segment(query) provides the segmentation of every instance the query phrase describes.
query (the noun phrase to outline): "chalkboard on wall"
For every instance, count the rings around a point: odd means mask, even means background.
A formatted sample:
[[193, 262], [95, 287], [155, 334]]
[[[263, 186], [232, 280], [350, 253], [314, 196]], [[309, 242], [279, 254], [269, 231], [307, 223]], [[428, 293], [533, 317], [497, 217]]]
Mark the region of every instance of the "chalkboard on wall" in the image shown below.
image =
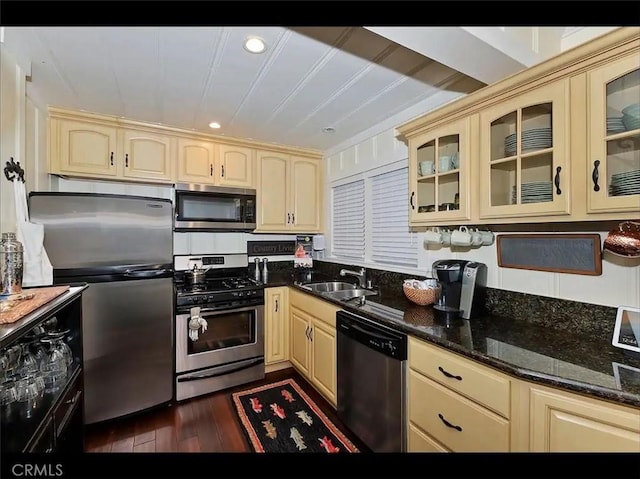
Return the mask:
[[507, 235], [497, 235], [497, 246], [498, 266], [509, 268], [589, 275], [602, 275], [602, 268], [600, 234], [517, 234]]

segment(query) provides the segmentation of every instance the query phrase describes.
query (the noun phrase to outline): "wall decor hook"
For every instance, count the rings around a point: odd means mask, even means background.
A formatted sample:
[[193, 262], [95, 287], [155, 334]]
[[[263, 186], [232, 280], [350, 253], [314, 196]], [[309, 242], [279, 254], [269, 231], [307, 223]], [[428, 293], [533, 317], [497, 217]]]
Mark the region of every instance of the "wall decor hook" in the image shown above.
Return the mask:
[[10, 161], [7, 161], [4, 170], [5, 177], [10, 181], [14, 181], [16, 179], [24, 183], [25, 182], [24, 175], [24, 171], [21, 167], [19, 161], [15, 162], [13, 157], [10, 157]]

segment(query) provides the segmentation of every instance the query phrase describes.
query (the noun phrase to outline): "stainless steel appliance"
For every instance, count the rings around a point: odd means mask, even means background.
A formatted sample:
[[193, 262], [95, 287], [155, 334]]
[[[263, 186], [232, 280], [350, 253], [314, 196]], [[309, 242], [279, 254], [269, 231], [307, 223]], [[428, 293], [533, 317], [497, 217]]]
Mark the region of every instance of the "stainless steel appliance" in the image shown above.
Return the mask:
[[373, 322], [365, 318], [340, 309], [336, 314], [337, 340], [337, 415], [348, 428], [374, 452], [406, 452], [406, 383], [407, 335]]
[[253, 231], [256, 226], [256, 189], [248, 189], [188, 184], [176, 184], [173, 191], [175, 210], [174, 231]]
[[436, 261], [432, 265], [433, 275], [442, 284], [442, 291], [437, 303], [433, 305], [435, 317], [446, 320], [469, 319], [476, 317], [484, 311], [487, 273], [487, 268], [485, 264], [466, 260], [449, 259]]
[[[176, 397], [177, 401], [265, 378], [264, 343], [264, 284], [248, 276], [248, 258], [246, 254], [229, 254], [212, 256], [190, 256], [182, 255], [174, 257], [176, 306], [175, 317], [175, 355], [176, 373], [175, 377]], [[185, 281], [185, 277], [194, 269], [206, 269], [205, 280], [197, 283]]]
[[90, 424], [134, 413], [169, 402], [173, 397], [173, 332], [172, 205], [171, 200], [118, 195], [78, 193], [32, 192], [29, 196], [31, 221], [45, 225], [44, 245], [54, 269], [54, 284], [85, 282], [90, 285], [83, 295], [83, 354], [85, 390], [85, 423]]

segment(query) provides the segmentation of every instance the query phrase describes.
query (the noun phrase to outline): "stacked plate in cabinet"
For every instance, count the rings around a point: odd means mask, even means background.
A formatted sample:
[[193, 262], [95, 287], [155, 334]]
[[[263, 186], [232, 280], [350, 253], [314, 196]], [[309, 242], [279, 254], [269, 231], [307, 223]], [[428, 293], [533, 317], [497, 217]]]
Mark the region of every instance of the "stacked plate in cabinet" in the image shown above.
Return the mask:
[[619, 117], [607, 117], [606, 122], [607, 134], [613, 134], [622, 132], [627, 131], [623, 122], [623, 116]]
[[609, 188], [609, 196], [622, 196], [640, 194], [640, 170], [632, 170], [625, 172], [617, 173], [611, 175], [611, 180]]
[[[522, 183], [521, 188], [522, 193], [521, 198], [521, 203], [524, 204], [533, 203], [548, 202], [553, 200], [553, 189], [551, 181], [542, 181], [536, 182]], [[516, 186], [513, 186], [512, 191], [512, 204], [517, 204], [517, 193]]]
[[[552, 128], [537, 128], [528, 130], [522, 132], [522, 143], [521, 148], [522, 152], [533, 150], [549, 148], [552, 146]], [[504, 141], [505, 145], [505, 156], [514, 156], [517, 151], [517, 133], [506, 136]]]

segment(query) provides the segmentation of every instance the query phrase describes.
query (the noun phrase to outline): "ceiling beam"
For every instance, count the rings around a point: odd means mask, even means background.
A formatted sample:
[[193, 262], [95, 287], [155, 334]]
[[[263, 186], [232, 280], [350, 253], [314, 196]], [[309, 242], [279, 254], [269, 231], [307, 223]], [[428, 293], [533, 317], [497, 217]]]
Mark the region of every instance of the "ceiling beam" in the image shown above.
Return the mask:
[[515, 39], [510, 33], [499, 27], [479, 27], [475, 28], [455, 27], [363, 27], [368, 30], [480, 81], [486, 84], [490, 84], [522, 70], [545, 59], [528, 45]]

